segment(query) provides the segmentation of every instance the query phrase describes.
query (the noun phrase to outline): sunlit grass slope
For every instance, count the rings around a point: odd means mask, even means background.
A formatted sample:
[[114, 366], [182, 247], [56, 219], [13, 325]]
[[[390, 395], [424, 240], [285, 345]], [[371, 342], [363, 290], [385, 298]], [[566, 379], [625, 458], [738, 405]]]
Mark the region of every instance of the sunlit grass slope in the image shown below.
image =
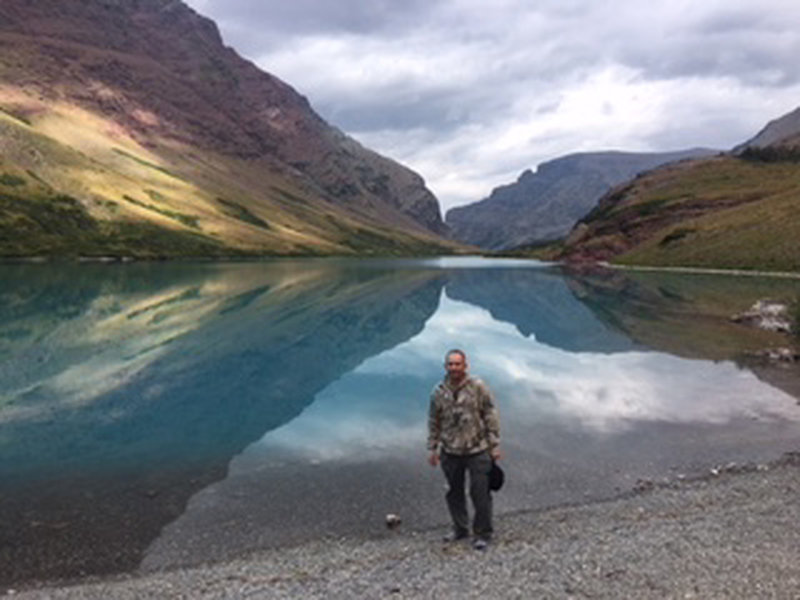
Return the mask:
[[48, 102], [0, 85], [0, 256], [104, 256], [163, 257], [200, 256], [366, 254], [404, 254], [442, 252], [447, 244], [435, 236], [377, 225], [321, 200], [315, 190], [299, 185], [266, 160], [249, 161], [160, 140], [142, 143], [115, 122], [66, 103]]

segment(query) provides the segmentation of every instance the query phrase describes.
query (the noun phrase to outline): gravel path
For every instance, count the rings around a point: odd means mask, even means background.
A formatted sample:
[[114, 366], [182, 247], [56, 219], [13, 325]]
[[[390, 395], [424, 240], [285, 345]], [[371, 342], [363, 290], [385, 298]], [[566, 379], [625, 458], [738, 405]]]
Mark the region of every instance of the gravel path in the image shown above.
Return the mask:
[[448, 546], [439, 541], [445, 529], [414, 533], [401, 531], [386, 539], [324, 541], [282, 550], [269, 551], [228, 563], [84, 583], [75, 586], [11, 592], [17, 598], [135, 599], [146, 598], [566, 598], [799, 598], [800, 586], [800, 455], [790, 455], [772, 465], [662, 486], [610, 501], [507, 516], [498, 520], [496, 542], [484, 553], [473, 551], [466, 542]]

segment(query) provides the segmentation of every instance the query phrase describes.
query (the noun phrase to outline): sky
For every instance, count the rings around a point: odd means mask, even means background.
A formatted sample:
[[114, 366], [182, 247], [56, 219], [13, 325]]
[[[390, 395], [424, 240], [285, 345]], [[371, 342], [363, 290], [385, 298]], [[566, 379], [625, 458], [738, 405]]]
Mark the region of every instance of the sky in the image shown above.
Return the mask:
[[726, 150], [752, 137], [769, 121], [800, 107], [800, 3], [795, 0], [535, 0], [291, 0], [185, 0], [198, 12], [215, 20], [227, 45], [305, 95], [323, 118], [369, 147], [410, 167], [422, 175], [444, 209], [486, 198], [494, 187], [515, 181], [522, 171], [573, 152], [616, 150], [643, 152], [677, 150], [700, 146]]

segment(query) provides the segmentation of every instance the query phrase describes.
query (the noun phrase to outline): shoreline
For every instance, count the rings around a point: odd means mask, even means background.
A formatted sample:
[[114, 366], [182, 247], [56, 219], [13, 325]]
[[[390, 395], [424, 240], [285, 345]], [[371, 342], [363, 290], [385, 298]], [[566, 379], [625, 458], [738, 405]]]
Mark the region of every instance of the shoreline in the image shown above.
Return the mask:
[[670, 267], [639, 265], [629, 265], [600, 261], [595, 264], [600, 267], [617, 270], [664, 272], [669, 272], [689, 274], [702, 274], [725, 275], [760, 277], [771, 277], [793, 279], [800, 279], [800, 273], [788, 271], [766, 271], [758, 270], [726, 269], [706, 267], [688, 267], [674, 266]]
[[355, 255], [343, 254], [232, 255], [212, 256], [166, 256], [160, 257], [124, 255], [74, 256], [64, 257], [40, 256], [0, 257], [0, 264], [46, 265], [67, 263], [78, 264], [104, 264], [159, 263], [211, 263], [215, 262], [228, 263], [254, 263], [285, 259], [289, 260], [306, 259], [378, 259], [421, 260], [433, 258], [466, 257], [478, 257], [502, 260], [530, 260], [557, 267], [573, 268], [596, 267], [618, 270], [694, 274], [726, 275], [756, 277], [771, 277], [791, 279], [800, 279], [800, 272], [790, 271], [773, 271], [704, 267], [630, 265], [598, 261], [583, 263], [573, 263], [566, 261], [547, 261], [532, 257], [475, 253], [456, 253], [454, 254], [424, 254], [416, 255], [372, 254]]
[[421, 531], [397, 530], [377, 539], [349, 538], [325, 539], [285, 548], [262, 551], [228, 562], [91, 579], [73, 584], [29, 584], [22, 589], [5, 592], [16, 598], [212, 598], [231, 597], [268, 598], [477, 598], [481, 597], [704, 598], [795, 597], [800, 586], [800, 550], [795, 531], [800, 514], [800, 453], [791, 453], [766, 465], [724, 468], [696, 478], [665, 483], [648, 482], [613, 499], [502, 515], [496, 519], [496, 539], [486, 553], [475, 552], [465, 542], [446, 546], [440, 540], [447, 527]]

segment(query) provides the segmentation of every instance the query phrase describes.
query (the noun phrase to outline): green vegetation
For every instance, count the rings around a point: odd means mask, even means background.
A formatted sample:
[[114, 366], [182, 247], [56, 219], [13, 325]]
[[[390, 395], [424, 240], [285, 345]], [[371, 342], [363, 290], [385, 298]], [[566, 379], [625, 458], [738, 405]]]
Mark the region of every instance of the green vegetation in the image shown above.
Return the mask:
[[800, 162], [800, 147], [793, 146], [789, 147], [782, 146], [776, 147], [768, 146], [770, 147], [748, 147], [738, 155], [743, 159], [751, 161], [768, 162]]
[[111, 149], [116, 153], [129, 159], [141, 165], [158, 171], [171, 177], [182, 181], [182, 179], [167, 169], [161, 166], [138, 157], [124, 150], [115, 147]]
[[[140, 147], [121, 141], [101, 125], [111, 117], [107, 113], [76, 106], [49, 106], [31, 101], [30, 108], [18, 107], [10, 102], [1, 103], [0, 128], [6, 141], [0, 161], [0, 257], [69, 257], [110, 255], [147, 257], [293, 255], [422, 254], [439, 253], [453, 248], [449, 243], [423, 233], [393, 227], [390, 215], [385, 223], [357, 217], [355, 211], [333, 205], [313, 180], [344, 178], [341, 193], [362, 193], [366, 184], [376, 193], [392, 188], [389, 174], [371, 175], [370, 169], [359, 170], [366, 182], [350, 181], [340, 167], [332, 164], [328, 173], [305, 176], [264, 167], [261, 161], [225, 156], [198, 147], [190, 151], [156, 143]], [[70, 203], [53, 200], [60, 191], [80, 199]], [[324, 215], [329, 212], [338, 215], [338, 225], [332, 228]], [[313, 171], [318, 157], [296, 166]], [[47, 128], [30, 127], [25, 115], [38, 124], [40, 118]], [[30, 164], [30, 150], [37, 152], [37, 166]]]
[[368, 254], [382, 251], [391, 253], [396, 252], [402, 255], [404, 245], [398, 240], [385, 237], [377, 232], [362, 228], [357, 228], [348, 234], [345, 238], [341, 240], [343, 244], [357, 252]]
[[145, 203], [127, 195], [123, 195], [123, 199], [133, 204], [158, 213], [177, 221], [185, 225], [196, 229], [200, 229], [198, 222], [198, 217], [162, 208], [152, 204]]
[[[106, 257], [131, 257], [147, 259], [161, 259], [191, 257], [243, 257], [269, 254], [266, 250], [245, 250], [228, 247], [221, 242], [199, 232], [177, 231], [147, 221], [124, 221], [98, 220], [91, 216], [80, 201], [71, 196], [41, 193], [24, 195], [0, 193], [0, 258], [48, 257], [53, 258]], [[359, 226], [328, 215], [328, 231], [333, 230], [338, 244], [346, 255], [348, 250], [358, 253], [383, 256], [442, 253], [443, 247], [433, 241], [428, 243], [392, 230]], [[188, 224], [196, 223], [191, 216], [166, 210], [127, 196], [126, 201]], [[292, 247], [293, 255], [317, 256], [331, 254], [312, 245]], [[111, 200], [93, 200], [113, 212], [120, 206]], [[238, 205], [237, 216], [246, 219], [245, 207], [230, 202], [225, 206], [232, 211]]]
[[4, 174], [0, 174], [0, 184], [9, 187], [16, 187], [26, 185], [26, 180], [22, 177], [7, 173], [2, 173]]
[[604, 198], [602, 204], [599, 204], [583, 218], [583, 221], [588, 222], [600, 221], [610, 216], [614, 211], [618, 209], [618, 205], [634, 187], [634, 183], [619, 188], [615, 191], [611, 192], [608, 196]]
[[800, 271], [800, 254], [797, 249], [800, 238], [800, 219], [796, 219], [797, 199], [789, 197], [767, 199], [720, 211], [716, 211], [680, 222], [679, 226], [672, 228], [656, 242], [654, 238], [648, 239], [620, 257], [618, 262], [629, 264], [640, 264], [670, 266], [690, 266], [773, 271]]
[[26, 173], [33, 179], [47, 188], [52, 187], [35, 172], [31, 170], [26, 170]]
[[350, 248], [360, 254], [371, 255], [391, 256], [428, 255], [440, 254], [443, 250], [442, 246], [432, 242], [427, 244], [416, 239], [399, 237], [396, 232], [377, 228], [372, 230], [361, 227], [357, 227], [349, 232], [345, 238], [339, 242], [345, 246]]
[[564, 240], [554, 240], [550, 241], [545, 241], [516, 248], [512, 250], [494, 253], [491, 256], [496, 256], [518, 258], [529, 258], [547, 261], [557, 260], [558, 255], [564, 250]]
[[275, 186], [271, 186], [270, 189], [277, 194], [279, 198], [285, 201], [295, 204], [307, 205], [309, 204], [308, 200], [300, 196], [291, 193], [281, 188]]
[[672, 231], [662, 238], [659, 242], [659, 246], [663, 246], [668, 245], [684, 238], [694, 232], [695, 230], [691, 228], [685, 227], [680, 227]]
[[241, 252], [228, 248], [198, 233], [174, 231], [146, 222], [124, 221], [120, 222], [98, 221], [92, 217], [78, 200], [66, 195], [33, 195], [24, 197], [10, 194], [0, 194], [0, 256], [5, 258], [38, 256], [58, 258], [105, 256], [153, 258], [242, 255]]
[[589, 227], [588, 234], [576, 245], [567, 248], [567, 252], [580, 251], [589, 255], [611, 251], [610, 261], [630, 265], [720, 268], [777, 271], [800, 271], [800, 253], [797, 248], [800, 237], [800, 220], [797, 216], [800, 205], [800, 162], [765, 162], [726, 157], [693, 162], [680, 168], [654, 171], [617, 192], [618, 205], [606, 205], [592, 213], [585, 221]]
[[240, 204], [217, 197], [216, 200], [222, 207], [223, 213], [234, 218], [251, 224], [264, 229], [270, 229], [270, 225], [265, 221], [254, 214], [248, 209]]
[[145, 192], [151, 199], [157, 202], [168, 202], [168, 198], [162, 194], [155, 190], [150, 189], [146, 189]]
[[638, 216], [645, 217], [659, 213], [673, 198], [665, 197], [650, 200], [646, 202], [638, 203], [631, 208]]
[[247, 256], [245, 252], [224, 246], [216, 241], [196, 233], [175, 231], [164, 228], [151, 223], [139, 222], [118, 222], [104, 228], [106, 245], [94, 254], [121, 256], [132, 256], [146, 258], [214, 257]]
[[[0, 156], [0, 257], [37, 257], [124, 256], [163, 258], [190, 256], [316, 255], [406, 255], [439, 253], [448, 249], [448, 244], [416, 233], [363, 221], [323, 200], [319, 191], [288, 176], [263, 171], [247, 161], [216, 164], [214, 157], [199, 157], [199, 163], [226, 167], [220, 170], [210, 169], [202, 179], [189, 181], [202, 205], [211, 190], [227, 189], [228, 180], [213, 180], [217, 172], [242, 173], [240, 198], [217, 191], [221, 197], [212, 201], [216, 210], [200, 212], [193, 203], [155, 182], [172, 183], [163, 177], [177, 178], [184, 164], [187, 173], [194, 173], [198, 165], [166, 150], [164, 155], [126, 147], [108, 137], [106, 145], [71, 145], [71, 136], [83, 127], [96, 127], [94, 121], [72, 123], [76, 128], [61, 140], [16, 122], [11, 116], [0, 114], [2, 129], [13, 132], [12, 143]], [[25, 149], [34, 148], [42, 156], [41, 166], [31, 167]], [[327, 212], [339, 215], [334, 227], [324, 218]], [[381, 175], [373, 182], [377, 189], [388, 184]], [[76, 198], [57, 195], [64, 190]], [[284, 216], [272, 221], [273, 212]], [[138, 188], [129, 186], [138, 179]]]
[[[399, 233], [395, 231], [376, 227], [374, 229], [349, 223], [344, 223], [334, 215], [326, 214], [324, 218], [328, 228], [339, 232], [336, 240], [340, 245], [362, 255], [381, 256], [397, 256], [442, 254], [444, 247], [432, 241], [428, 243]], [[318, 254], [318, 251], [311, 249], [311, 254]]]

